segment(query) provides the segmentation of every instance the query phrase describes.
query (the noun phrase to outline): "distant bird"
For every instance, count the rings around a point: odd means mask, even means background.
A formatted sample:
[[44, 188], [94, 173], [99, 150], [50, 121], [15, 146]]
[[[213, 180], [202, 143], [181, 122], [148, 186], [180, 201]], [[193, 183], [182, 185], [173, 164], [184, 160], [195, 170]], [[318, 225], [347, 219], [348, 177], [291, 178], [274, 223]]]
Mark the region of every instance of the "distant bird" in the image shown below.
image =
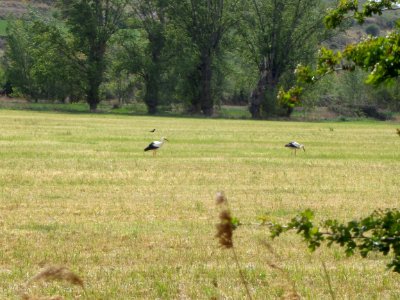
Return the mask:
[[161, 148], [165, 141], [167, 141], [169, 140], [163, 137], [162, 136], [161, 141], [154, 141], [147, 146], [144, 150], [145, 151], [153, 150], [153, 156], [157, 155], [156, 154], [156, 151]]
[[155, 132], [156, 130], [157, 129], [153, 129], [148, 132]]
[[295, 141], [293, 141], [289, 143], [284, 146], [292, 149], [294, 149], [294, 152], [296, 156], [296, 151], [299, 149], [303, 149], [303, 150], [305, 153], [305, 149], [304, 145], [299, 143]]
[[399, 128], [395, 129], [397, 130], [397, 133], [400, 137], [400, 129]]

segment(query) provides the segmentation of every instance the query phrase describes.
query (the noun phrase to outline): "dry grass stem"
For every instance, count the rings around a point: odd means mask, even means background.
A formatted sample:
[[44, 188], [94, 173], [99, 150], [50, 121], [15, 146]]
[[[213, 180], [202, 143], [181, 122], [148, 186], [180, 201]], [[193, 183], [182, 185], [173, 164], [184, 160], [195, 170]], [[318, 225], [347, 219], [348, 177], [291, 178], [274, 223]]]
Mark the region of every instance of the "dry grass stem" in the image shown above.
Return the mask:
[[227, 204], [227, 200], [225, 196], [224, 192], [217, 192], [216, 197], [216, 204], [218, 205]]
[[238, 269], [241, 280], [246, 290], [247, 295], [250, 300], [252, 300], [252, 298], [249, 287], [242, 270], [239, 260], [234, 247], [231, 248], [234, 255], [234, 259]]
[[218, 239], [221, 246], [228, 249], [233, 247], [233, 231], [232, 218], [229, 210], [224, 210], [220, 212], [219, 217], [220, 223], [217, 224], [217, 232], [216, 236]]
[[244, 276], [237, 254], [233, 245], [233, 227], [231, 214], [229, 208], [228, 202], [223, 192], [218, 192], [216, 196], [216, 201], [217, 205], [221, 205], [225, 206], [219, 215], [220, 223], [217, 224], [217, 232], [216, 236], [219, 240], [220, 245], [224, 248], [232, 250], [234, 257], [235, 262], [239, 272], [240, 277], [242, 282], [245, 287], [248, 298], [252, 300], [252, 298], [248, 284]]
[[83, 280], [77, 275], [73, 272], [67, 268], [62, 266], [48, 266], [43, 268], [40, 272], [28, 280], [24, 285], [23, 289], [24, 291], [20, 293], [22, 300], [63, 300], [64, 298], [58, 295], [52, 296], [35, 296], [29, 295], [26, 291], [29, 286], [34, 282], [41, 281], [63, 281], [71, 284], [81, 286], [85, 292]]
[[334, 300], [336, 299], [335, 294], [333, 290], [333, 289], [330, 276], [327, 270], [325, 262], [322, 261], [322, 264], [324, 273], [328, 286], [330, 295], [332, 300]]
[[275, 251], [271, 244], [269, 243], [265, 240], [263, 240], [262, 243], [265, 246], [268, 251], [272, 256], [274, 260], [272, 261], [268, 259], [267, 261], [267, 265], [272, 269], [278, 270], [283, 276], [284, 277], [286, 282], [289, 283], [288, 289], [286, 295], [285, 293], [284, 299], [293, 300], [298, 300], [302, 298], [300, 296], [296, 289], [295, 283], [291, 278], [287, 271], [281, 267], [275, 262], [279, 261], [283, 261], [279, 254]]
[[216, 225], [217, 231], [216, 236], [218, 239], [220, 245], [224, 248], [233, 248], [233, 230], [232, 219], [228, 203], [226, 198], [223, 192], [218, 192], [216, 196], [216, 203], [218, 206], [222, 206], [222, 210], [220, 211], [219, 218], [220, 222]]
[[30, 285], [33, 282], [41, 280], [48, 281], [56, 280], [60, 281], [64, 281], [74, 285], [78, 285], [84, 288], [83, 280], [77, 275], [73, 272], [71, 271], [67, 268], [62, 266], [48, 266], [42, 270], [37, 274], [27, 281], [26, 286]]

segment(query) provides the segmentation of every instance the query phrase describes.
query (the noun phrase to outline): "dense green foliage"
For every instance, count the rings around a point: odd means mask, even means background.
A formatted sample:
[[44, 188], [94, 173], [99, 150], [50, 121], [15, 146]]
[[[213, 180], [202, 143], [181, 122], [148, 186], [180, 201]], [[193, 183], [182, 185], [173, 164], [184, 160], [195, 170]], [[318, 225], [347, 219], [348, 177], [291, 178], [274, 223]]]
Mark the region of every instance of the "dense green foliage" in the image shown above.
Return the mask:
[[[395, 86], [375, 90], [358, 84], [364, 73], [360, 72], [342, 76], [317, 84], [321, 78], [338, 70], [353, 70], [356, 66], [369, 73], [368, 82], [377, 84], [395, 76], [398, 57], [396, 53], [397, 32], [387, 33], [393, 26], [394, 16], [382, 20], [364, 27], [363, 32], [371, 33], [373, 37], [364, 40], [358, 45], [349, 46], [343, 51], [334, 51], [324, 47], [317, 54], [317, 46], [322, 43], [342, 50], [343, 44], [332, 39], [340, 29], [328, 30], [323, 25], [324, 15], [332, 2], [320, 0], [307, 1], [301, 0], [210, 0], [206, 1], [128, 0], [79, 0], [69, 1], [57, 0], [49, 11], [32, 11], [19, 19], [10, 19], [5, 44], [4, 64], [5, 75], [2, 81], [10, 80], [14, 87], [14, 93], [32, 100], [71, 101], [85, 100], [93, 111], [103, 99], [116, 99], [119, 106], [138, 101], [146, 104], [148, 114], [155, 114], [160, 108], [170, 110], [177, 106], [183, 111], [210, 116], [219, 111], [219, 104], [249, 104], [249, 110], [253, 118], [281, 115], [289, 116], [295, 106], [305, 106], [306, 110], [318, 106], [325, 106], [336, 113], [347, 116], [372, 115], [365, 113], [371, 106], [373, 111], [399, 109], [398, 92]], [[359, 22], [381, 9], [387, 9], [392, 1], [375, 4], [367, 3], [363, 11], [352, 1], [341, 1], [337, 9], [331, 9], [324, 22], [331, 27], [341, 25], [352, 13]], [[295, 83], [294, 69], [298, 78], [304, 82], [288, 92], [283, 91]], [[317, 57], [317, 64], [313, 67], [307, 65]], [[348, 89], [350, 84], [357, 83], [356, 87]], [[390, 112], [385, 112], [385, 116], [390, 117]]]
[[61, 0], [59, 3], [63, 18], [68, 29], [72, 36], [71, 51], [79, 61], [81, 68], [81, 77], [84, 81], [84, 88], [87, 102], [92, 110], [96, 110], [97, 106], [100, 101], [100, 87], [103, 82], [106, 69], [106, 64], [105, 57], [109, 41], [113, 35], [119, 30], [121, 24], [124, 20], [125, 10], [128, 0], [109, 0], [105, 1], [99, 0], [94, 1], [68, 0]]
[[192, 90], [189, 91], [192, 112], [197, 113], [201, 111], [206, 115], [210, 116], [213, 112], [214, 101], [214, 97], [212, 89], [212, 82], [215, 69], [214, 61], [217, 55], [221, 50], [221, 44], [227, 32], [232, 30], [240, 17], [238, 12], [242, 10], [242, 0], [228, 0], [188, 1], [184, 1], [171, 1], [170, 8], [171, 15], [174, 20], [174, 24], [190, 42], [187, 46], [193, 57], [193, 64], [189, 69], [187, 75], [187, 79], [190, 83], [188, 87]]
[[[125, 52], [131, 54], [132, 61], [126, 63], [133, 67], [130, 71], [141, 74], [145, 85], [144, 101], [150, 114], [155, 114], [160, 103], [160, 90], [162, 77], [165, 70], [165, 58], [164, 51], [166, 40], [166, 21], [165, 17], [166, 11], [167, 1], [151, 1], [143, 0], [137, 2], [134, 8], [139, 27], [143, 32], [146, 37], [147, 41], [146, 45], [141, 53], [137, 53], [138, 46], [129, 47], [125, 42], [130, 39], [125, 39], [121, 44], [126, 46], [124, 48]], [[138, 43], [133, 38], [133, 43]]]
[[[385, 36], [375, 36], [371, 35], [358, 43], [347, 45], [343, 51], [335, 51], [322, 47], [318, 54], [316, 66], [314, 68], [307, 65], [298, 64], [296, 71], [298, 85], [285, 92], [282, 88], [279, 94], [279, 100], [288, 106], [296, 106], [301, 104], [300, 97], [306, 85], [313, 84], [318, 81], [323, 77], [329, 74], [340, 71], [354, 71], [357, 67], [369, 73], [365, 82], [375, 86], [388, 82], [399, 77], [400, 73], [400, 28], [398, 23], [394, 30]], [[381, 14], [388, 10], [400, 8], [396, 1], [366, 1], [361, 8], [356, 0], [348, 0], [346, 1], [340, 1], [336, 9], [331, 10], [325, 18], [325, 24], [327, 28], [334, 28], [340, 25], [345, 18], [352, 17], [359, 23], [363, 23], [367, 17], [370, 17], [375, 14]]]
[[392, 251], [394, 256], [388, 267], [394, 269], [392, 270], [400, 274], [400, 211], [396, 209], [390, 210], [379, 210], [366, 217], [359, 220], [354, 220], [347, 223], [342, 223], [334, 219], [326, 220], [319, 226], [313, 223], [314, 213], [310, 210], [306, 210], [294, 218], [286, 225], [274, 224], [270, 227], [273, 238], [277, 237], [283, 233], [289, 231], [294, 230], [303, 237], [311, 250], [314, 251], [326, 241], [328, 246], [335, 244], [345, 248], [346, 255], [353, 255], [357, 249], [362, 257], [366, 257], [370, 252], [379, 252], [387, 256]]
[[[314, 50], [318, 39], [310, 38], [318, 29], [318, 19], [320, 1], [297, 1], [274, 3], [270, 1], [233, 0], [185, 1], [124, 1], [84, 0], [64, 1], [59, 0], [52, 16], [30, 15], [12, 25], [9, 34], [6, 54], [7, 68], [13, 83], [21, 94], [33, 99], [41, 98], [57, 100], [64, 98], [80, 98], [84, 95], [91, 109], [95, 110], [98, 104], [104, 97], [129, 98], [129, 89], [136, 92], [136, 96], [143, 99], [150, 114], [155, 114], [159, 105], [177, 102], [184, 105], [189, 111], [210, 116], [214, 111], [214, 107], [224, 95], [224, 89], [230, 90], [232, 99], [241, 98], [240, 103], [245, 102], [250, 90], [256, 85], [257, 67], [268, 58], [268, 68], [263, 71], [273, 75], [274, 88], [283, 81], [282, 75], [293, 69], [295, 60], [300, 57], [309, 57]], [[42, 78], [53, 77], [57, 81], [53, 71], [60, 68], [65, 86], [59, 96], [49, 91], [50, 87]], [[17, 45], [22, 45], [26, 56], [22, 59], [18, 54]], [[56, 48], [62, 57], [59, 61], [52, 54]], [[33, 55], [32, 48], [41, 53], [40, 57]], [[67, 95], [65, 89], [70, 90], [75, 95]], [[260, 97], [264, 99], [264, 94], [275, 91], [264, 91]], [[294, 49], [286, 56], [287, 48]], [[74, 76], [65, 75], [74, 70]], [[237, 79], [231, 72], [241, 75]], [[79, 87], [74, 83], [75, 79], [80, 82]], [[57, 90], [54, 83], [51, 90]], [[41, 56], [46, 62], [41, 61]]]
[[0, 36], [5, 36], [6, 34], [6, 30], [8, 22], [5, 20], [0, 20]]
[[285, 0], [275, 1], [256, 1], [251, 1], [249, 12], [244, 13], [243, 39], [248, 46], [249, 58], [256, 63], [259, 70], [259, 78], [257, 84], [252, 93], [250, 102], [250, 111], [254, 119], [261, 117], [262, 110], [268, 114], [273, 114], [276, 106], [276, 93], [279, 85], [286, 85], [293, 80], [292, 74], [298, 62], [309, 62], [316, 50], [317, 44], [325, 38], [322, 22], [324, 7], [319, 0], [308, 1], [310, 0], [290, 1]]
[[33, 17], [31, 21], [17, 21], [10, 23], [8, 29], [7, 42], [8, 42], [5, 54], [5, 62], [7, 77], [12, 83], [15, 88], [16, 92], [27, 96], [36, 101], [40, 98], [63, 100], [67, 97], [73, 95], [80, 96], [80, 85], [79, 78], [76, 74], [76, 69], [79, 65], [70, 63], [67, 56], [59, 55], [69, 48], [61, 30], [53, 24], [46, 24], [39, 20]]

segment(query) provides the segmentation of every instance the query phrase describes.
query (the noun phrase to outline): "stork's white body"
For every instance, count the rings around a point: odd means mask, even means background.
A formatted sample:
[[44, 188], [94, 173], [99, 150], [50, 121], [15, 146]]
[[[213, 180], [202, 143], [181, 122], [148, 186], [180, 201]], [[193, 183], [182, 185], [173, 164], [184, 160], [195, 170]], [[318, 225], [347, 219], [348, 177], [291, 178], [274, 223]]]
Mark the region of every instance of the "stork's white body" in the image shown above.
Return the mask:
[[153, 150], [153, 156], [157, 155], [156, 154], [156, 151], [162, 147], [165, 142], [165, 141], [169, 141], [165, 138], [163, 137], [162, 136], [161, 141], [154, 141], [147, 146], [144, 150], [145, 151]]
[[304, 145], [299, 143], [295, 141], [293, 141], [289, 143], [284, 146], [290, 148], [294, 150], [295, 155], [296, 157], [296, 151], [299, 149], [303, 149], [304, 153], [305, 152], [305, 148]]

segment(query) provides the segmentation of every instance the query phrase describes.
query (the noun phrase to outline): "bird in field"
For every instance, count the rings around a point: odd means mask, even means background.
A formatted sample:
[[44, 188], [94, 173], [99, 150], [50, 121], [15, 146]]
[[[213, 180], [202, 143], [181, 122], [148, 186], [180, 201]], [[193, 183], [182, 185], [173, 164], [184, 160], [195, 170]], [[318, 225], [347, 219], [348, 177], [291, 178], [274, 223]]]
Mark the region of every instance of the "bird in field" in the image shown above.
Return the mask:
[[399, 128], [395, 129], [397, 130], [397, 133], [400, 137], [400, 129]]
[[166, 140], [167, 141], [169, 140], [162, 136], [161, 141], [154, 141], [147, 146], [144, 150], [145, 151], [153, 150], [153, 156], [157, 155], [156, 154], [156, 151], [162, 147]]
[[157, 129], [153, 129], [148, 132], [155, 132], [156, 130]]
[[295, 141], [293, 141], [289, 143], [284, 146], [292, 149], [294, 149], [294, 152], [296, 156], [296, 151], [299, 149], [303, 149], [303, 150], [305, 153], [305, 149], [304, 145], [299, 143]]

